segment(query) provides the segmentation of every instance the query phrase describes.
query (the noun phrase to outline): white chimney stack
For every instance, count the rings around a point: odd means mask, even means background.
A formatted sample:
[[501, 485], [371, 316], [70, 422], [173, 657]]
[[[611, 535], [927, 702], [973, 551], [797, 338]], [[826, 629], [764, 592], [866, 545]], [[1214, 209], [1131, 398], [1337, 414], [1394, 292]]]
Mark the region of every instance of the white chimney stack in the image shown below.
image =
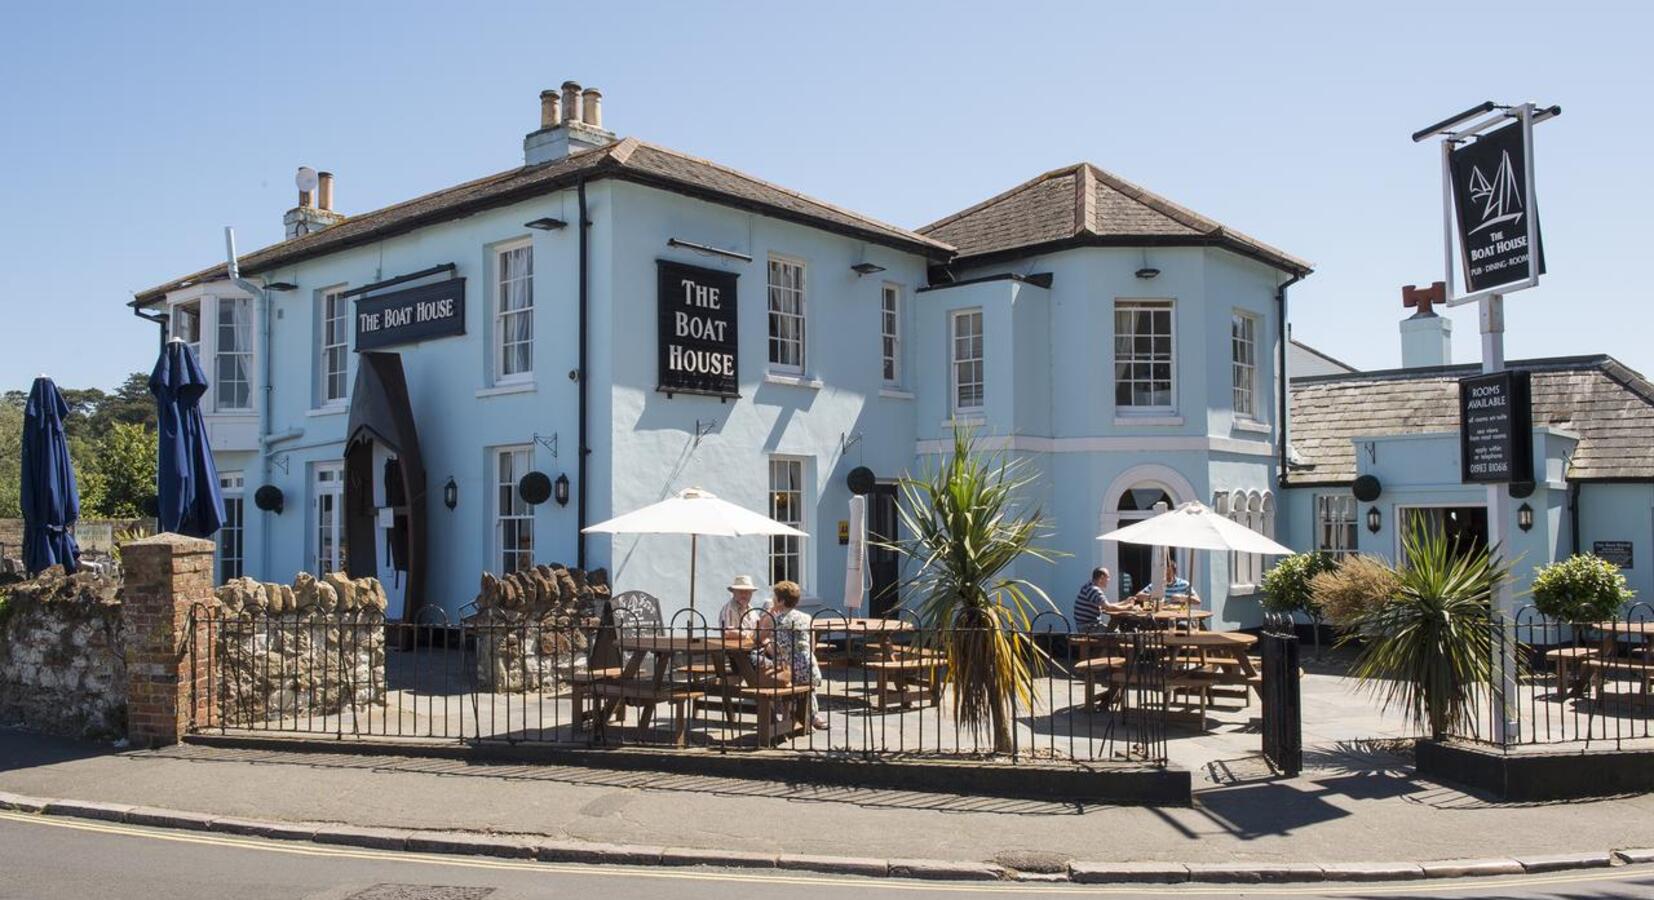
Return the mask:
[[614, 142], [616, 136], [602, 126], [602, 94], [597, 88], [584, 88], [573, 80], [563, 83], [560, 91], [547, 90], [540, 92], [540, 127], [524, 137], [524, 165], [538, 165], [558, 161], [574, 153], [605, 146]]
[[284, 214], [283, 220], [285, 239], [292, 239], [324, 230], [343, 221], [347, 217], [333, 210], [333, 196], [334, 176], [328, 172], [317, 172], [307, 167], [300, 167], [296, 177], [296, 183], [299, 189], [298, 205]]
[[1402, 364], [1404, 368], [1431, 368], [1451, 365], [1451, 344], [1452, 324], [1450, 320], [1437, 314], [1433, 309], [1434, 305], [1444, 303], [1446, 298], [1445, 283], [1437, 282], [1427, 288], [1408, 286], [1403, 288], [1404, 307], [1416, 309], [1414, 314], [1400, 323], [1402, 346]]

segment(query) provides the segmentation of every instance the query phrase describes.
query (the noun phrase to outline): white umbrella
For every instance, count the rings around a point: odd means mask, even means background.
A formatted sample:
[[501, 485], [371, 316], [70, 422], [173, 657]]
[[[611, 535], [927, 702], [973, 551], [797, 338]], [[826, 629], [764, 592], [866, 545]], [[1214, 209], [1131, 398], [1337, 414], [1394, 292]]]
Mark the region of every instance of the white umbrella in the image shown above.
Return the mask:
[[806, 532], [720, 499], [700, 488], [687, 488], [678, 495], [583, 529], [584, 533], [635, 534], [686, 534], [691, 536], [690, 608], [693, 613], [695, 598], [695, 574], [698, 536], [721, 536], [778, 535], [808, 537]]
[[[1098, 539], [1159, 547], [1172, 547], [1213, 551], [1227, 551], [1273, 555], [1290, 555], [1295, 551], [1218, 514], [1198, 501], [1191, 501], [1148, 519], [1100, 535]], [[1192, 608], [1190, 618], [1192, 628]]]
[[1100, 539], [1142, 545], [1274, 555], [1292, 555], [1293, 550], [1218, 514], [1198, 501], [1191, 501], [1149, 519], [1132, 524], [1101, 535]]

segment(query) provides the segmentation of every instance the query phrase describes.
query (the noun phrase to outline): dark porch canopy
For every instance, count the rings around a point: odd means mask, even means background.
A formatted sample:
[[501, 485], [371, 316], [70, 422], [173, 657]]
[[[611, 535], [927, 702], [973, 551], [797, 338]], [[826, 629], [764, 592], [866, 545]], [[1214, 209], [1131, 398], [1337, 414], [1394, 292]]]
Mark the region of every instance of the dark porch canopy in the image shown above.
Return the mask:
[[[386, 502], [393, 509], [394, 523], [387, 546], [396, 568], [407, 573], [402, 620], [415, 623], [425, 603], [427, 517], [426, 512], [426, 476], [400, 356], [391, 352], [360, 352], [350, 406], [345, 452], [345, 531], [348, 544], [347, 573], [353, 578], [381, 576], [378, 557], [380, 532], [374, 504], [375, 477], [384, 477]], [[383, 472], [375, 472], [373, 449], [377, 444], [396, 456], [395, 462]]]

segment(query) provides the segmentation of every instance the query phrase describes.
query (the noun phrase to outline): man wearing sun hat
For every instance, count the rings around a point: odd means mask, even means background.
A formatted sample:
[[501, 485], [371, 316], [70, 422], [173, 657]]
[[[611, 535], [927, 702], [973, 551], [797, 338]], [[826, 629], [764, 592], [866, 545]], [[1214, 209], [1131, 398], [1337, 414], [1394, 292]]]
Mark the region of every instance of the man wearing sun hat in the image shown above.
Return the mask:
[[757, 628], [764, 610], [752, 603], [757, 587], [749, 575], [737, 575], [728, 587], [731, 597], [719, 612], [719, 626], [727, 639], [751, 639]]

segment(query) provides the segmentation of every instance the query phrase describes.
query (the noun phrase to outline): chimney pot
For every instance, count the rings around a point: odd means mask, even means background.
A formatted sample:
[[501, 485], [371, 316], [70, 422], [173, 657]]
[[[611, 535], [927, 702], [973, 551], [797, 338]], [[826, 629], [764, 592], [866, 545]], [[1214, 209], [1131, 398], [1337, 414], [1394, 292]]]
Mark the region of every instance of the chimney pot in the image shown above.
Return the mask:
[[299, 190], [298, 207], [302, 209], [311, 207], [311, 191]]
[[601, 92], [595, 88], [587, 88], [582, 92], [583, 106], [583, 123], [596, 128], [602, 128], [601, 113]]
[[581, 86], [577, 83], [572, 81], [565, 81], [561, 87], [562, 95], [562, 119], [564, 123], [574, 123], [582, 120], [581, 109]]
[[318, 172], [318, 208], [324, 211], [331, 211], [333, 207], [333, 193], [334, 177], [331, 172]]
[[544, 90], [540, 93], [541, 115], [540, 128], [545, 129], [557, 127], [561, 122], [559, 93], [555, 90]]

